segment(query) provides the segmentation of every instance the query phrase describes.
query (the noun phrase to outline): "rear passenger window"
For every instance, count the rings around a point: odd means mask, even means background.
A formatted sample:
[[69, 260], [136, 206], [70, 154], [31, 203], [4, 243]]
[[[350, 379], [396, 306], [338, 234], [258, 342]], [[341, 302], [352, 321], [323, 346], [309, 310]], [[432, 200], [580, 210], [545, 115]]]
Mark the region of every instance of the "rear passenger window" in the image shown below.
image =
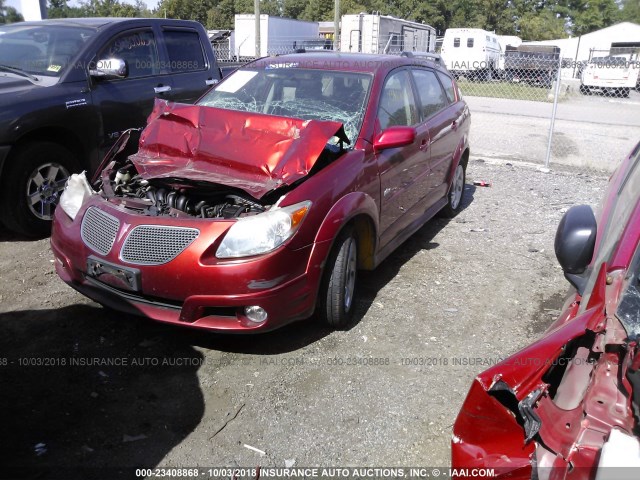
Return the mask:
[[387, 79], [381, 95], [378, 119], [382, 130], [392, 126], [411, 126], [418, 123], [418, 113], [415, 107], [416, 103], [410, 81], [408, 70], [403, 70], [393, 74]]
[[454, 38], [453, 46], [455, 47], [459, 47], [460, 45], [460, 38]]
[[204, 57], [199, 35], [196, 31], [186, 30], [164, 30], [164, 37], [168, 52], [170, 64], [169, 68], [171, 72], [184, 72], [202, 70], [206, 68]]
[[423, 118], [427, 119], [445, 107], [449, 103], [441, 86], [434, 72], [429, 70], [414, 69], [413, 73], [419, 96], [421, 102]]
[[455, 103], [455, 88], [452, 79], [448, 76], [439, 72], [437, 74], [441, 82], [444, 87], [446, 95], [450, 103]]
[[467, 39], [467, 47], [472, 48], [474, 45], [474, 38], [472, 37]]

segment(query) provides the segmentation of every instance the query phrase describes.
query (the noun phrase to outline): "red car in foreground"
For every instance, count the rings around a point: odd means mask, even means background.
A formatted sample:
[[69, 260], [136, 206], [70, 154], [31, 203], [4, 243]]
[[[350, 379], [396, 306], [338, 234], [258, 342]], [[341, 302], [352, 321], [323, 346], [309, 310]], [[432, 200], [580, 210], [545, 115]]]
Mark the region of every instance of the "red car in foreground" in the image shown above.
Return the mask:
[[75, 289], [104, 305], [171, 323], [214, 330], [243, 332], [269, 330], [316, 313], [329, 325], [343, 328], [353, 316], [357, 269], [371, 270], [438, 211], [453, 215], [461, 208], [468, 157], [469, 111], [455, 83], [437, 56], [383, 56], [318, 53], [264, 58], [232, 73], [193, 106], [158, 101], [138, 142], [134, 131], [123, 136], [90, 184], [82, 177], [71, 178], [56, 210], [51, 240], [58, 275]]
[[576, 206], [567, 211], [560, 223], [555, 240], [556, 254], [567, 278], [577, 292], [567, 300], [561, 315], [538, 341], [482, 373], [475, 379], [454, 425], [452, 443], [452, 467], [466, 473], [478, 468], [491, 468], [498, 477], [523, 479], [639, 479], [640, 472], [640, 143], [612, 176], [597, 222], [590, 206]]

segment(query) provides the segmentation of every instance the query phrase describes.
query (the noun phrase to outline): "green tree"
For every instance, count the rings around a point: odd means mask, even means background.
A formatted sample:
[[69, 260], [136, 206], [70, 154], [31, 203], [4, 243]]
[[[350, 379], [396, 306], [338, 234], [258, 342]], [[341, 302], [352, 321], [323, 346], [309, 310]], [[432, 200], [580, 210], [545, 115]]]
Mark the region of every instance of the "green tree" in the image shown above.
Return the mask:
[[5, 6], [4, 0], [0, 0], [0, 24], [4, 24], [17, 22], [24, 21], [23, 16], [14, 8], [9, 6]]
[[302, 1], [298, 0], [283, 0], [282, 4], [283, 12], [283, 16], [287, 18], [292, 18], [296, 19], [300, 18], [304, 10], [306, 5]]
[[162, 0], [158, 5], [156, 15], [162, 17], [197, 21], [205, 25], [208, 23], [209, 11], [217, 7], [217, 2], [214, 0]]
[[68, 5], [68, 0], [49, 0], [47, 10], [47, 17], [52, 19], [59, 18], [75, 18], [87, 16], [87, 12], [83, 8], [79, 7], [72, 7]]
[[221, 0], [215, 8], [211, 8], [208, 12], [206, 26], [211, 29], [217, 29], [230, 30], [234, 29], [234, 16], [236, 12], [235, 7], [234, 0]]
[[563, 38], [567, 36], [565, 29], [565, 21], [549, 10], [545, 10], [535, 13], [531, 12], [527, 12], [519, 18], [519, 26], [518, 35], [525, 40], [549, 40]]
[[328, 21], [333, 20], [334, 13], [334, 0], [314, 0], [307, 3], [299, 18], [303, 20], [312, 21]]
[[615, 0], [568, 0], [563, 7], [566, 14], [571, 33], [574, 35], [581, 35], [610, 26], [619, 21], [620, 10]]
[[640, 24], [640, 0], [621, 0], [622, 7], [619, 14], [619, 19], [622, 21], [626, 21], [635, 23]]

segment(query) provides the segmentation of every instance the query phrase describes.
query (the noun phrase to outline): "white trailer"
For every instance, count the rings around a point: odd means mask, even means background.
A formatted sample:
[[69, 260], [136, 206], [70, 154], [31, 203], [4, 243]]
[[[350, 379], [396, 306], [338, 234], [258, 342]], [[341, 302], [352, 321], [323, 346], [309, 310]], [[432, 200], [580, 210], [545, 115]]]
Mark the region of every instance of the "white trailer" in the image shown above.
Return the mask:
[[235, 14], [235, 55], [238, 59], [280, 54], [293, 53], [305, 41], [320, 39], [318, 23], [266, 15], [260, 15], [260, 52], [256, 52], [255, 29], [255, 14]]
[[442, 57], [448, 70], [453, 73], [456, 77], [460, 75], [470, 76], [474, 78], [491, 79], [494, 73], [497, 74], [500, 66], [501, 49], [497, 34], [478, 28], [451, 28], [446, 30], [441, 51]]
[[355, 52], [375, 54], [399, 54], [404, 51], [435, 52], [436, 40], [436, 32], [434, 28], [425, 24], [382, 15], [361, 13], [342, 16], [340, 42], [340, 52]]

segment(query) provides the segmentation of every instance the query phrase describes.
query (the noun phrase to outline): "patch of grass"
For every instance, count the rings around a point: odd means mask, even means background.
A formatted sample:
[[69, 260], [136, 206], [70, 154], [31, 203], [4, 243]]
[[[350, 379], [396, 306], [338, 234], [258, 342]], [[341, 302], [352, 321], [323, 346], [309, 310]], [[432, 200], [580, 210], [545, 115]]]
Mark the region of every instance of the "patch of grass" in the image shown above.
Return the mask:
[[460, 79], [457, 83], [463, 95], [470, 96], [476, 96], [502, 98], [547, 102], [553, 102], [548, 97], [549, 90], [545, 88], [528, 85], [524, 83], [500, 82], [493, 81], [489, 82], [475, 81], [471, 81], [464, 79]]

